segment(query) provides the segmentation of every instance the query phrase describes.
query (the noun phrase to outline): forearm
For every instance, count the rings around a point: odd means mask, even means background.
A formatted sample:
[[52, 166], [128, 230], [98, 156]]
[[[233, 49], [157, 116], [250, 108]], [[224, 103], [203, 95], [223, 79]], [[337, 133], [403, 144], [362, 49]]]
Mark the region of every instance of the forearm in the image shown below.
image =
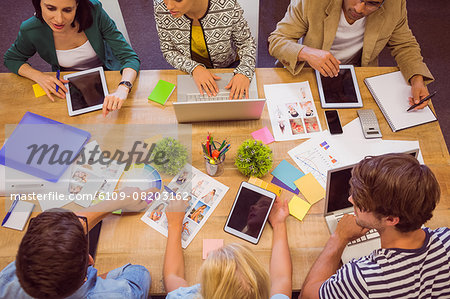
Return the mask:
[[89, 229], [91, 229], [111, 212], [117, 210], [113, 202], [104, 201], [96, 205], [83, 209], [76, 213], [77, 215], [86, 217], [88, 220]]
[[315, 262], [309, 272], [306, 278], [302, 287], [301, 298], [318, 298], [320, 286], [338, 270], [340, 266], [340, 262], [343, 251], [347, 243], [346, 241], [338, 238], [334, 233], [330, 238], [326, 244], [324, 249]]
[[42, 75], [42, 72], [39, 71], [30, 66], [28, 63], [24, 63], [18, 70], [18, 74], [21, 76], [25, 77], [35, 82], [37, 82], [37, 78]]
[[272, 253], [270, 263], [271, 292], [271, 296], [275, 294], [284, 294], [290, 297], [292, 293], [292, 264], [289, 247], [287, 233], [286, 223], [284, 222], [273, 227], [273, 236]]
[[179, 225], [170, 225], [168, 228], [168, 235], [165, 255], [164, 260], [164, 266], [163, 271], [164, 283], [166, 291], [169, 292], [180, 287], [179, 283], [184, 281], [184, 258], [181, 245], [181, 224]]

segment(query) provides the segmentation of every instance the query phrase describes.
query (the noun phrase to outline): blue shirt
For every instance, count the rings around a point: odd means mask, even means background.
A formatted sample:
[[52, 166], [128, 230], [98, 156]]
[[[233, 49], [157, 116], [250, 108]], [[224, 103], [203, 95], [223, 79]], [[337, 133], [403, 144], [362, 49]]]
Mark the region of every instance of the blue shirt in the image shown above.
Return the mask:
[[[195, 299], [200, 292], [200, 284], [198, 284], [188, 287], [181, 287], [169, 293], [166, 297], [166, 299]], [[289, 297], [283, 294], [275, 294], [269, 299], [289, 299]]]
[[[73, 299], [78, 298], [87, 298], [92, 299], [101, 298], [116, 299], [129, 298], [148, 298], [148, 296], [151, 280], [148, 270], [142, 266], [128, 264], [108, 272], [106, 280], [97, 276], [97, 271], [94, 267], [90, 266], [87, 271], [87, 280], [76, 292], [67, 298]], [[0, 298], [15, 298], [13, 299], [32, 298], [21, 287], [16, 274], [16, 269], [15, 262], [12, 262], [0, 272]]]

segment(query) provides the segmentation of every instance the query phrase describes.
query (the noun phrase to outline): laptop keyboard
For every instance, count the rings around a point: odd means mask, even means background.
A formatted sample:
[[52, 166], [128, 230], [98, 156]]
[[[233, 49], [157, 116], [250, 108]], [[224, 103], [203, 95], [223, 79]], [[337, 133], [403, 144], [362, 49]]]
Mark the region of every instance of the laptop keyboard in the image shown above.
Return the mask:
[[216, 96], [213, 96], [209, 97], [205, 92], [202, 96], [200, 93], [190, 93], [186, 94], [186, 96], [187, 102], [216, 101], [222, 101], [229, 100], [230, 92], [225, 92], [227, 91], [223, 92], [219, 92]]
[[[348, 246], [356, 245], [356, 244], [370, 240], [381, 237], [380, 236], [379, 233], [374, 229], [370, 229], [365, 235], [348, 243]], [[339, 223], [340, 220], [344, 215], [340, 215], [335, 217]], [[348, 213], [353, 215], [355, 214], [353, 213]]]

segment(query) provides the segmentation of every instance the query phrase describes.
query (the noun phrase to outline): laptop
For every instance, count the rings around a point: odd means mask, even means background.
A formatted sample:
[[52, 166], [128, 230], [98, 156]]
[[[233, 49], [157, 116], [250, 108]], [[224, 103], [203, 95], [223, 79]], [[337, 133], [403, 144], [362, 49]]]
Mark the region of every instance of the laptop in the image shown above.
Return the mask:
[[[328, 170], [327, 177], [327, 182], [325, 200], [325, 205], [324, 216], [330, 233], [334, 232], [339, 221], [345, 214], [354, 214], [354, 210], [353, 206], [348, 200], [350, 188], [349, 181], [352, 175], [351, 173], [353, 168], [358, 163]], [[355, 258], [359, 258], [368, 255], [373, 251], [381, 247], [380, 237], [377, 231], [372, 229], [364, 236], [347, 244], [341, 258], [344, 264]], [[417, 158], [420, 149], [413, 149], [404, 153], [410, 154]]]
[[173, 103], [174, 109], [178, 123], [186, 123], [204, 121], [241, 120], [249, 120], [260, 119], [265, 103], [266, 99], [258, 99], [257, 85], [255, 77], [250, 83], [249, 90], [249, 99], [229, 100], [230, 91], [225, 88], [234, 75], [233, 73], [216, 73], [221, 79], [216, 81], [220, 92], [216, 96], [208, 97], [206, 93], [202, 96], [198, 90], [193, 78], [189, 75], [177, 75], [177, 102]]

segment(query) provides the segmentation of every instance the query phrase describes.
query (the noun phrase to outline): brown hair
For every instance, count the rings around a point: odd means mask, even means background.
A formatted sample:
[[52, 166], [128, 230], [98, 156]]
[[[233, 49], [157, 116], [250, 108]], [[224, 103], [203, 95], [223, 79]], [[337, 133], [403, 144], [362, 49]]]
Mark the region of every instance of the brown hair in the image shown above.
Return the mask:
[[[90, 27], [93, 23], [93, 18], [91, 10], [94, 6], [89, 0], [75, 0], [77, 5], [75, 18], [73, 23], [70, 25], [75, 28], [75, 21], [79, 22], [79, 33], [85, 30]], [[42, 10], [40, 5], [42, 0], [32, 0], [32, 3], [35, 9], [35, 15], [42, 23], [46, 23], [45, 22], [42, 16]]]
[[88, 240], [81, 223], [77, 216], [72, 212], [62, 209], [52, 209], [42, 213], [31, 221], [27, 231], [20, 244], [16, 259], [16, 274], [23, 289], [31, 296], [37, 298], [62, 298], [71, 295], [83, 285], [86, 276], [89, 258], [88, 257]]
[[432, 217], [432, 213], [439, 201], [440, 195], [440, 190], [439, 185], [434, 175], [426, 165], [421, 165], [413, 156], [406, 154], [387, 154], [374, 157], [367, 157], [354, 167], [350, 181], [351, 188], [350, 193], [356, 206], [363, 211], [373, 212], [378, 218], [390, 216], [399, 217], [399, 222], [395, 227], [402, 232], [407, 232], [419, 229], [422, 225]]

